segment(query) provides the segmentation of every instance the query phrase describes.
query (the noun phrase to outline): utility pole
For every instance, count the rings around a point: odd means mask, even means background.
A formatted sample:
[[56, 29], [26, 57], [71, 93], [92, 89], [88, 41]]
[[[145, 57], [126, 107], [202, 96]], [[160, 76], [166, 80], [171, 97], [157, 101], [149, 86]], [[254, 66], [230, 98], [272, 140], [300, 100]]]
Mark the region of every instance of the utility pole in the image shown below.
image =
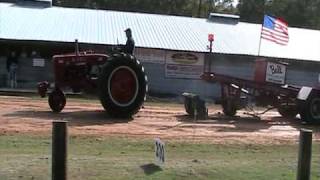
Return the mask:
[[201, 16], [201, 12], [202, 0], [199, 0], [198, 13], [198, 17], [200, 17]]
[[197, 0], [193, 0], [192, 11], [192, 17], [196, 17], [197, 15], [197, 9], [196, 8], [197, 4]]
[[209, 9], [209, 13], [212, 13], [213, 11], [213, 6], [214, 2], [213, 1], [215, 0], [209, 0], [208, 3]]

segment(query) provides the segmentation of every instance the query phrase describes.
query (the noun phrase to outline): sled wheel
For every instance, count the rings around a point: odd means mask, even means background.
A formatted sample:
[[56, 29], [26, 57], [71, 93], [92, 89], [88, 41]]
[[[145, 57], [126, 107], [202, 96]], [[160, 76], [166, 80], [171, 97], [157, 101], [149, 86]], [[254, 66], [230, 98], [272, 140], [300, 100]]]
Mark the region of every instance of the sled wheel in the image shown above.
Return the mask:
[[146, 96], [147, 90], [147, 78], [145, 74], [144, 69], [140, 62], [131, 55], [121, 53], [120, 55], [114, 56], [112, 57], [103, 65], [101, 74], [99, 76], [99, 95], [101, 103], [104, 108], [108, 114], [114, 117], [130, 117], [138, 112], [144, 101]]
[[296, 106], [294, 105], [280, 105], [277, 109], [279, 113], [282, 117], [289, 118], [295, 118], [298, 113], [298, 110]]
[[223, 113], [227, 116], [235, 116], [235, 115], [237, 111], [237, 106], [235, 100], [229, 99], [225, 99], [227, 100], [223, 100], [222, 103]]
[[193, 116], [194, 115], [194, 111], [192, 103], [192, 99], [187, 97], [186, 97], [184, 101], [184, 104], [185, 110], [189, 115]]
[[62, 111], [66, 104], [66, 98], [63, 92], [59, 89], [56, 89], [50, 93], [48, 100], [49, 105], [53, 112], [57, 112], [57, 113]]
[[299, 103], [299, 113], [302, 120], [308, 123], [320, 123], [320, 96], [313, 92], [307, 100]]
[[[207, 107], [206, 109], [205, 101], [203, 100], [198, 97], [190, 98], [192, 97], [185, 97], [184, 106], [185, 106], [185, 110], [190, 116], [194, 116], [195, 114], [195, 108], [197, 112], [197, 117], [201, 118], [205, 118], [207, 115]], [[196, 104], [193, 104], [194, 103]]]

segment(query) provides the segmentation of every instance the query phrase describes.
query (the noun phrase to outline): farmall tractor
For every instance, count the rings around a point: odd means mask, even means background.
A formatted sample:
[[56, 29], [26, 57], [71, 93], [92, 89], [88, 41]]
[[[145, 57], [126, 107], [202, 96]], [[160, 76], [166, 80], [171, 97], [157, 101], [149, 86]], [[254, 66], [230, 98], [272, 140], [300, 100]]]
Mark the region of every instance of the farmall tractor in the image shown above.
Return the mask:
[[38, 91], [41, 97], [45, 97], [50, 87], [48, 102], [53, 112], [61, 112], [66, 104], [66, 97], [62, 89], [70, 88], [73, 92], [87, 91], [88, 90], [97, 92], [101, 103], [107, 113], [113, 117], [130, 117], [139, 111], [146, 97], [147, 90], [147, 79], [142, 64], [132, 55], [124, 53], [118, 50], [106, 54], [102, 53], [96, 53], [92, 51], [85, 51], [79, 52], [78, 43], [76, 39], [76, 49], [74, 53], [53, 56], [54, 79], [54, 83], [42, 82], [38, 83]]

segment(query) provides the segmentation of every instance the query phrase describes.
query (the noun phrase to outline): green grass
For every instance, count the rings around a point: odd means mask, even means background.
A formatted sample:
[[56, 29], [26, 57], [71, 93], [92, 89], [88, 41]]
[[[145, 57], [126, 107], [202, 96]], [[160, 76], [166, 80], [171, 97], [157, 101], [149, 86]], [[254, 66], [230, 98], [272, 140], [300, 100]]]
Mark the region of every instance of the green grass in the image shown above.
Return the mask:
[[[143, 169], [142, 166], [154, 163], [153, 143], [153, 139], [130, 138], [120, 137], [106, 137], [78, 136], [69, 138], [68, 175], [69, 179], [81, 179], [85, 180], [96, 179], [209, 179], [227, 180], [256, 179], [295, 179], [298, 147], [297, 145], [238, 145], [234, 144], [222, 145], [191, 142], [182, 142], [166, 141], [166, 164], [160, 169], [155, 168]], [[34, 135], [2, 135], [0, 138], [0, 180], [13, 179], [50, 179], [51, 175], [51, 141], [50, 137], [46, 137]], [[314, 144], [313, 149], [312, 174], [312, 179], [319, 179], [320, 171], [319, 152], [320, 144]]]

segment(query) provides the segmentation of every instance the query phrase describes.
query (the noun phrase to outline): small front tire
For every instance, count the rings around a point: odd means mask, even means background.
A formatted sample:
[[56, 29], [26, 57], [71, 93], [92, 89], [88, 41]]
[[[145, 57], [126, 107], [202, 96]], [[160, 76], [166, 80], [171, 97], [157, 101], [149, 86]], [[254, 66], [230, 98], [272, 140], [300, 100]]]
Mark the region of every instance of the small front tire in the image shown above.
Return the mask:
[[53, 112], [54, 112], [58, 113], [62, 111], [66, 104], [66, 99], [65, 95], [62, 90], [58, 89], [53, 90], [49, 95], [48, 102], [48, 103]]

